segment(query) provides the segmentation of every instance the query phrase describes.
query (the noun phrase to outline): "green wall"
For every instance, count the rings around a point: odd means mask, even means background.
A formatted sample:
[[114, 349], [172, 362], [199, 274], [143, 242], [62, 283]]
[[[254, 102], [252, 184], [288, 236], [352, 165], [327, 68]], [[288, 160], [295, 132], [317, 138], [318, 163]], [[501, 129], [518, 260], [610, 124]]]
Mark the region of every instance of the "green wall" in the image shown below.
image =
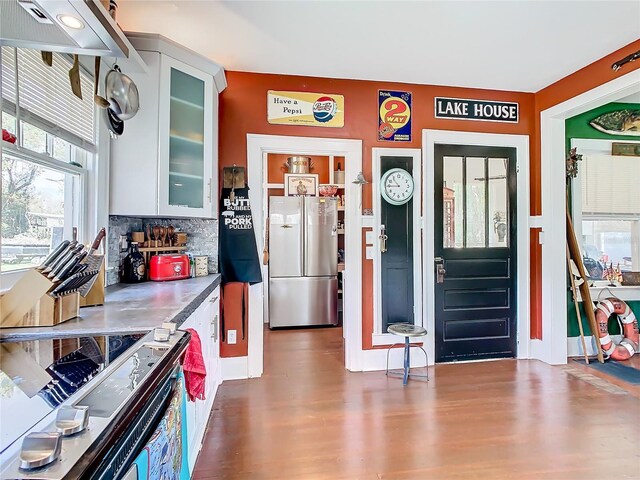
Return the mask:
[[567, 152], [569, 151], [572, 138], [591, 139], [601, 139], [617, 141], [621, 141], [631, 140], [640, 141], [640, 136], [620, 135], [611, 135], [600, 131], [592, 127], [589, 122], [600, 115], [614, 111], [625, 109], [640, 109], [640, 104], [634, 103], [610, 103], [571, 118], [565, 120], [565, 125]]
[[[580, 335], [576, 313], [571, 293], [569, 290], [567, 297], [568, 337], [576, 337]], [[582, 322], [585, 335], [591, 335], [591, 333], [587, 320], [582, 302], [579, 303]], [[614, 334], [621, 334], [621, 332], [615, 315], [609, 319], [609, 333]], [[640, 317], [640, 300], [635, 300], [626, 302], [637, 317]], [[615, 288], [611, 288], [613, 294], [615, 295]], [[604, 298], [609, 295], [603, 295]], [[593, 298], [594, 302], [597, 298]]]
[[[571, 118], [565, 120], [566, 140], [566, 146], [567, 154], [571, 146], [571, 139], [575, 138], [586, 139], [601, 139], [613, 141], [640, 141], [640, 136], [616, 135], [611, 135], [600, 131], [592, 127], [589, 122], [600, 115], [606, 113], [623, 109], [640, 109], [640, 104], [634, 103], [610, 103]], [[577, 318], [570, 290], [568, 290], [567, 299], [567, 307], [568, 337], [574, 337], [579, 336], [579, 330]], [[614, 315], [609, 322], [609, 332], [613, 334], [617, 334], [621, 333]], [[632, 301], [626, 302], [629, 306], [640, 319], [640, 299], [637, 301]], [[587, 322], [582, 303], [580, 303], [581, 316], [585, 334], [591, 335]], [[615, 288], [611, 288], [613, 294], [615, 294]]]

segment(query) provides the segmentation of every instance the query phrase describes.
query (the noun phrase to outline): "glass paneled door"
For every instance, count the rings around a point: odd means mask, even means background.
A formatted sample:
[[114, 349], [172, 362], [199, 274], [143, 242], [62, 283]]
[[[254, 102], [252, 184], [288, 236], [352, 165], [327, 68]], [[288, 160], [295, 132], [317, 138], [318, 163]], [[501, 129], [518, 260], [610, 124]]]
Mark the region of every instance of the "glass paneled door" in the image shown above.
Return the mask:
[[437, 362], [489, 358], [514, 357], [516, 353], [516, 176], [515, 172], [516, 156], [514, 148], [452, 145], [435, 145], [435, 269], [435, 350]]
[[215, 109], [212, 77], [190, 67], [169, 57], [163, 56], [162, 63], [161, 90], [161, 105], [166, 101], [166, 106], [160, 110], [161, 134], [159, 214], [186, 216], [190, 214], [200, 216], [211, 216], [213, 212], [212, 203], [215, 199], [212, 182], [214, 138], [212, 117]]

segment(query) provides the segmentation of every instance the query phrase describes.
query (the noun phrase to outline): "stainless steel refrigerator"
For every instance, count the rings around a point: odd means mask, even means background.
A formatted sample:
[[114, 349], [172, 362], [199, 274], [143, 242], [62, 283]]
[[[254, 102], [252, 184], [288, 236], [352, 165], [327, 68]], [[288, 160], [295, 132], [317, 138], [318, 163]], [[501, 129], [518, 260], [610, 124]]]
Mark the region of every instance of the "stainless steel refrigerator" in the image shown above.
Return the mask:
[[293, 197], [271, 196], [269, 205], [269, 327], [281, 327], [323, 325], [338, 325], [337, 311], [338, 283], [337, 277], [338, 250], [337, 224], [337, 200], [331, 197]]

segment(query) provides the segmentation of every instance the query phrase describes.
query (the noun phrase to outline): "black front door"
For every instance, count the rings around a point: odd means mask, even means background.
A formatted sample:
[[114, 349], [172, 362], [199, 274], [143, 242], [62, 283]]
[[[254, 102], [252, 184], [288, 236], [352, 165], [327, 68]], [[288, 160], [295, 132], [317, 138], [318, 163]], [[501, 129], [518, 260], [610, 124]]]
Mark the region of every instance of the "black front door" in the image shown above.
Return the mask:
[[435, 279], [435, 353], [437, 362], [491, 358], [515, 357], [516, 353], [516, 192], [516, 152], [514, 148], [452, 145], [435, 145], [435, 152]]
[[[382, 333], [387, 333], [388, 326], [395, 323], [414, 323], [413, 252], [413, 203], [415, 199], [413, 198], [403, 205], [391, 205], [381, 198], [381, 223], [384, 227], [387, 236], [385, 252], [381, 255]], [[401, 168], [413, 174], [413, 158], [409, 156], [382, 156], [380, 168], [381, 176], [392, 168]]]

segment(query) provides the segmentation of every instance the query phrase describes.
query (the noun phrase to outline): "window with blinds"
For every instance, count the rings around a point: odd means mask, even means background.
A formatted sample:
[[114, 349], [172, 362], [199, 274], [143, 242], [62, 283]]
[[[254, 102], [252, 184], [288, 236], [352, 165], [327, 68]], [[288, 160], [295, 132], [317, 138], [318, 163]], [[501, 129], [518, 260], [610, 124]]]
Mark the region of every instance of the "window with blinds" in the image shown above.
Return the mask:
[[640, 176], [640, 157], [614, 156], [603, 153], [590, 152], [584, 155], [583, 162], [579, 167], [581, 190], [581, 221], [579, 225], [583, 254], [591, 260], [584, 263], [593, 279], [600, 279], [606, 276], [606, 268], [612, 266], [618, 268], [623, 272], [630, 271], [640, 271], [640, 192], [637, 187]]
[[19, 118], [75, 145], [90, 150], [94, 143], [94, 122], [93, 79], [81, 69], [80, 74], [83, 99], [81, 100], [72, 93], [69, 78], [72, 61], [68, 56], [53, 52], [53, 66], [50, 67], [43, 62], [40, 52], [36, 50], [8, 47], [2, 47], [2, 87], [3, 109], [16, 117], [16, 106], [20, 111]]
[[640, 216], [640, 190], [638, 182], [640, 178], [640, 157], [622, 156], [616, 156], [601, 154], [587, 154], [580, 165], [581, 173], [581, 180], [582, 210], [583, 216], [623, 216], [636, 217]]

